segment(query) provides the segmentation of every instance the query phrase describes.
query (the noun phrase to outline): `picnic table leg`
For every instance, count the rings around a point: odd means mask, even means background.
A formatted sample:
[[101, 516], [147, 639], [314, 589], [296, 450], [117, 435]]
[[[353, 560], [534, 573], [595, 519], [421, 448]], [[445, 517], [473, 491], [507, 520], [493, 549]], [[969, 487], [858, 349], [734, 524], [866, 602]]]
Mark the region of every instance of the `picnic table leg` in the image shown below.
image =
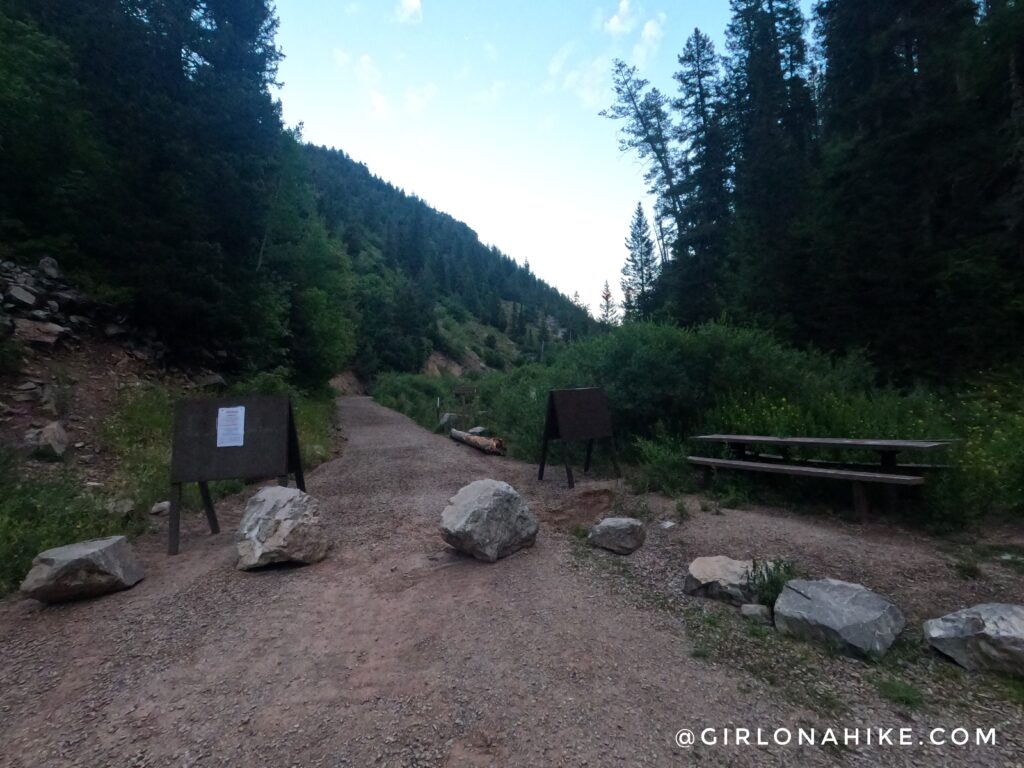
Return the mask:
[[[885, 498], [886, 514], [892, 518], [898, 513], [898, 488], [893, 485], [886, 485], [885, 490]], [[895, 474], [898, 472], [897, 453], [892, 451], [881, 452], [881, 467], [883, 472], [891, 474]]]
[[866, 488], [864, 483], [855, 481], [853, 484], [853, 494], [854, 512], [858, 519], [863, 519], [867, 517], [870, 507]]

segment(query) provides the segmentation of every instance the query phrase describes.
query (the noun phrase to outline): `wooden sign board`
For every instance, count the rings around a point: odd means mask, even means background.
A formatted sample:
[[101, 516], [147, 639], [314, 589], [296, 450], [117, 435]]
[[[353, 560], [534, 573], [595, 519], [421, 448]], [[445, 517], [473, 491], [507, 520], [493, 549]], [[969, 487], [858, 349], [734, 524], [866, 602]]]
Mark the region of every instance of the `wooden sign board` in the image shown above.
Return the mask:
[[[549, 393], [538, 479], [543, 480], [549, 444], [550, 440], [575, 441], [587, 441], [587, 446], [584, 472], [589, 472], [594, 442], [599, 439], [612, 439], [612, 459], [617, 475], [619, 470], [615, 453], [611, 418], [605, 393], [599, 388], [581, 388], [564, 390], [551, 390]], [[566, 450], [565, 457], [566, 472], [569, 488], [574, 487], [574, 478]]]
[[305, 490], [298, 439], [291, 403], [287, 396], [242, 396], [184, 400], [176, 408], [171, 465], [171, 508], [169, 518], [169, 555], [178, 553], [182, 484], [197, 481], [212, 534], [219, 533], [219, 526], [208, 485], [209, 481], [236, 479], [247, 481], [277, 476], [286, 486], [289, 474], [294, 473], [298, 488]]

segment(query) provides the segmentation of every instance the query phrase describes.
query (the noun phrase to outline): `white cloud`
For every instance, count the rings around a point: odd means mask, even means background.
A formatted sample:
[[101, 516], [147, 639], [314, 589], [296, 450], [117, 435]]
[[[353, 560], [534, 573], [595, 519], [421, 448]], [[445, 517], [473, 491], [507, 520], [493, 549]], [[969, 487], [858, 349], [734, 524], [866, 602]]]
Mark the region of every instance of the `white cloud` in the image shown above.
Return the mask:
[[500, 100], [506, 88], [504, 81], [498, 80], [494, 80], [488, 88], [477, 92], [474, 97], [477, 102], [483, 105], [494, 105]]
[[498, 60], [498, 51], [496, 46], [491, 42], [485, 41], [483, 46], [485, 54], [489, 60], [493, 62]]
[[662, 12], [648, 20], [643, 26], [640, 38], [633, 48], [633, 61], [640, 68], [644, 67], [657, 51], [664, 34], [664, 26], [666, 19], [666, 13]]
[[608, 52], [580, 61], [573, 58], [577, 46], [571, 41], [562, 45], [548, 62], [548, 76], [542, 87], [542, 92], [549, 93], [560, 91], [573, 93], [587, 109], [605, 108], [611, 101], [611, 82], [612, 54]]
[[372, 57], [365, 53], [359, 56], [354, 69], [357, 81], [364, 86], [375, 86], [381, 79], [380, 72], [373, 61]]
[[375, 89], [371, 89], [369, 95], [371, 112], [374, 116], [381, 117], [389, 117], [392, 112], [391, 104], [386, 95]]
[[420, 87], [410, 87], [405, 90], [404, 97], [404, 107], [407, 112], [414, 115], [422, 112], [437, 93], [437, 86], [432, 82]]
[[340, 48], [334, 48], [332, 53], [335, 64], [340, 69], [346, 69], [352, 57], [347, 52]]
[[627, 34], [635, 27], [635, 19], [630, 6], [630, 0], [619, 0], [618, 6], [616, 12], [604, 23], [604, 30], [613, 35]]
[[395, 10], [395, 15], [398, 22], [408, 24], [416, 24], [422, 21], [423, 16], [421, 0], [399, 0]]
[[556, 53], [551, 58], [548, 65], [548, 73], [551, 78], [557, 78], [564, 70], [567, 62], [574, 50], [575, 46], [574, 42], [570, 41], [562, 45]]

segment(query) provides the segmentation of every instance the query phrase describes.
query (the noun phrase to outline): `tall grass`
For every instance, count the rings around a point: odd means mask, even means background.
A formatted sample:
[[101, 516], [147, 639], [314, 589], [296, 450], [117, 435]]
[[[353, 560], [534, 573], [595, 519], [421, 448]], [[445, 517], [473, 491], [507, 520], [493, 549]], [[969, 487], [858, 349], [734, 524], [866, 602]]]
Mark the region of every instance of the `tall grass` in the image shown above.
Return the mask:
[[44, 550], [77, 541], [124, 533], [130, 534], [141, 530], [142, 523], [136, 515], [114, 515], [105, 508], [103, 497], [84, 491], [76, 479], [68, 475], [52, 479], [38, 480], [25, 477], [18, 472], [15, 457], [3, 451], [0, 455], [0, 595], [15, 589], [26, 574], [35, 555]]

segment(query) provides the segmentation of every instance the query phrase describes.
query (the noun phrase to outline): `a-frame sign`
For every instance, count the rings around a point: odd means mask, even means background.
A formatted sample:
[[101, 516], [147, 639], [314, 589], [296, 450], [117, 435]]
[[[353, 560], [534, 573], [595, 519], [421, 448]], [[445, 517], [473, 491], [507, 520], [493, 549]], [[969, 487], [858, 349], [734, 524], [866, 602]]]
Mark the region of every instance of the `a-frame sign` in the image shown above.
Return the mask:
[[305, 492], [298, 437], [290, 399], [286, 396], [243, 396], [183, 400], [177, 405], [172, 448], [168, 554], [177, 554], [179, 546], [182, 485], [197, 481], [211, 533], [219, 533], [220, 529], [208, 484], [212, 481], [233, 479], [252, 480], [277, 477], [282, 485], [288, 485], [288, 474], [294, 474], [297, 487]]
[[[589, 471], [595, 439], [608, 439], [611, 444], [611, 457], [617, 475], [620, 475], [615, 449], [611, 418], [605, 393], [599, 388], [580, 388], [578, 389], [553, 390], [549, 392], [538, 479], [543, 481], [550, 440], [560, 440], [564, 443], [572, 441], [587, 441], [584, 473]], [[575, 482], [566, 446], [564, 459], [568, 486], [573, 489]]]

